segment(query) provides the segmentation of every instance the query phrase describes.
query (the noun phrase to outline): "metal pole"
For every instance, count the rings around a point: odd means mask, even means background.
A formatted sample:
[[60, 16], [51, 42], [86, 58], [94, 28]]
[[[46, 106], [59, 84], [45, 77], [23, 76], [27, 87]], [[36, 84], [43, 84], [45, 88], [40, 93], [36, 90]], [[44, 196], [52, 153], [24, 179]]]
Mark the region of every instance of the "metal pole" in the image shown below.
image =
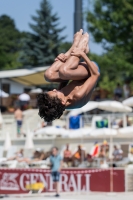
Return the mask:
[[0, 79], [0, 88], [1, 92], [0, 101], [0, 112], [2, 108], [2, 79]]
[[74, 19], [74, 34], [82, 28], [83, 28], [83, 20], [82, 5], [82, 0], [75, 0], [75, 4]]

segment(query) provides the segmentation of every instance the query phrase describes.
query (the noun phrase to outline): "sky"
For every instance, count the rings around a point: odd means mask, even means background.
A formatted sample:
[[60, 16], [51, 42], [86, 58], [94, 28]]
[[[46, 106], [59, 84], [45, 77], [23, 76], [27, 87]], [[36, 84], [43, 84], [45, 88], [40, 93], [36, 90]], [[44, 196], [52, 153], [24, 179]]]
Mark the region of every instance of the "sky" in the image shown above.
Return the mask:
[[[40, 8], [40, 4], [41, 0], [0, 0], [0, 15], [1, 15], [5, 14], [9, 16], [13, 19], [15, 20], [16, 27], [21, 31], [31, 31], [31, 29], [29, 27], [29, 23], [33, 23], [32, 19], [31, 18], [32, 15], [36, 15], [36, 10]], [[73, 38], [73, 26], [74, 6], [74, 0], [49, 0], [53, 8], [53, 13], [57, 13], [60, 19], [60, 27], [62, 27], [66, 26], [66, 28], [61, 34], [61, 35], [65, 35], [67, 36], [66, 41], [72, 42]], [[101, 45], [99, 44], [94, 43], [92, 36], [90, 38], [90, 48], [91, 52], [95, 53], [100, 54], [103, 52]], [[83, 9], [86, 10], [89, 6], [90, 10], [92, 7], [91, 0], [83, 0]], [[84, 31], [86, 31], [86, 23], [84, 23]]]

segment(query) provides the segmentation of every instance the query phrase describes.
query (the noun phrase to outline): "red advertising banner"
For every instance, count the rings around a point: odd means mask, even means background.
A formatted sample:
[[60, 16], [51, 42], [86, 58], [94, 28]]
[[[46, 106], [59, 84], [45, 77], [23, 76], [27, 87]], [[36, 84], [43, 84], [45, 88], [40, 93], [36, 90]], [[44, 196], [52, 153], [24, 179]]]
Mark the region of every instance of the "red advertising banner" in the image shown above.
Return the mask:
[[[39, 190], [39, 188], [44, 188], [42, 192], [53, 192], [54, 190], [52, 179], [50, 172], [50, 170], [42, 169], [7, 169], [3, 168], [1, 169], [0, 170], [0, 193], [3, 194], [9, 194], [28, 193], [31, 188], [35, 190]], [[67, 192], [72, 191], [85, 191], [87, 192], [92, 191], [110, 192], [110, 169], [89, 169], [91, 170], [85, 169], [63, 169], [61, 172], [60, 183], [60, 187], [61, 191]], [[125, 190], [124, 170], [113, 170], [113, 183], [113, 191], [118, 192], [124, 192]]]

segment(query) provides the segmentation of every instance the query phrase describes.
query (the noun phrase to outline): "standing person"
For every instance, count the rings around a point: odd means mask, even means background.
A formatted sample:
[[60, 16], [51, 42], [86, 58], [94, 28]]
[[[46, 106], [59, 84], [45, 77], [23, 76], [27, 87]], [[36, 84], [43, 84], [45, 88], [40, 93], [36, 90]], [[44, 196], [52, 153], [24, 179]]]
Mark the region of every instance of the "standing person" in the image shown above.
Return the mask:
[[56, 193], [55, 197], [59, 197], [60, 196], [59, 193], [59, 185], [60, 177], [60, 173], [62, 166], [63, 163], [62, 158], [59, 154], [58, 152], [58, 148], [57, 147], [53, 147], [52, 150], [52, 155], [50, 157], [51, 169], [51, 173], [52, 177], [55, 187]]
[[[82, 29], [75, 34], [73, 44], [69, 51], [64, 54], [58, 55], [55, 61], [51, 67], [47, 69], [44, 76], [47, 81], [52, 82], [60, 82], [59, 90], [53, 89], [55, 90], [51, 91], [38, 95], [38, 100], [39, 114], [41, 118], [48, 122], [60, 118], [63, 113], [64, 109], [71, 109], [80, 108], [86, 104], [87, 104], [90, 99], [92, 93], [98, 81], [100, 74], [99, 69], [96, 63], [88, 58], [87, 54], [89, 50], [88, 45], [89, 37], [88, 32], [82, 35], [83, 31]], [[80, 62], [81, 57], [85, 62]]]
[[130, 87], [128, 82], [125, 82], [124, 86], [123, 84], [124, 97], [125, 99], [129, 98], [130, 94]]
[[23, 118], [23, 113], [20, 108], [21, 107], [17, 107], [15, 112], [14, 115], [15, 118], [17, 123], [17, 136], [19, 137], [21, 133], [22, 122]]
[[23, 92], [25, 93], [20, 94], [18, 98], [19, 98], [20, 104], [22, 110], [26, 110], [28, 107], [30, 100], [30, 95], [26, 93], [26, 91]]
[[122, 96], [122, 89], [119, 83], [118, 82], [117, 86], [114, 91], [114, 95], [116, 100], [119, 100]]

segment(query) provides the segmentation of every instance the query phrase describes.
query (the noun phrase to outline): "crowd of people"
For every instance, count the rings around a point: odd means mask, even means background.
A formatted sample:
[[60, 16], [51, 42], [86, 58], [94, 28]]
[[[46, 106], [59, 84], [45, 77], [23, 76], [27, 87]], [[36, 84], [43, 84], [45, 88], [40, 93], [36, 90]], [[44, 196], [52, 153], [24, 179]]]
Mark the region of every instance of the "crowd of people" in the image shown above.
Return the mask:
[[[92, 167], [94, 162], [98, 161], [100, 163], [99, 167], [109, 167], [110, 163], [110, 161], [113, 163], [113, 166], [117, 166], [114, 164], [118, 161], [121, 161], [123, 158], [123, 152], [121, 148], [115, 145], [114, 144], [114, 149], [110, 160], [110, 155], [109, 156], [110, 150], [109, 145], [105, 139], [102, 144], [100, 144], [97, 142], [96, 142], [89, 153], [85, 151], [85, 150], [80, 144], [78, 147], [77, 151], [76, 151], [73, 153], [70, 149], [68, 144], [67, 143], [66, 148], [64, 151], [63, 156], [63, 160], [65, 164], [66, 162], [67, 167], [77, 167], [81, 165], [84, 161], [90, 164], [88, 165], [91, 167]], [[133, 151], [131, 151], [132, 152], [133, 154]], [[106, 162], [106, 166], [105, 164]]]
[[14, 156], [7, 159], [9, 161], [13, 160], [17, 160], [19, 163], [24, 162], [28, 164], [28, 165], [32, 165], [32, 163], [39, 161], [45, 160], [51, 155], [51, 151], [45, 152], [40, 148], [38, 148], [32, 153], [34, 154], [30, 157], [25, 157], [24, 154], [24, 150], [22, 149], [19, 150], [21, 151], [16, 152]]
[[[117, 167], [117, 162], [122, 161], [124, 157], [123, 152], [123, 151], [120, 146], [114, 144], [114, 148], [111, 155], [110, 154], [110, 146], [106, 140], [104, 140], [100, 145], [100, 143], [96, 141], [88, 153], [84, 147], [85, 146], [79, 145], [78, 144], [77, 149], [71, 149], [69, 144], [66, 144], [66, 147], [59, 151], [63, 161], [63, 167], [67, 168], [68, 167], [83, 167], [81, 166], [90, 167], [94, 167], [107, 168], [113, 166], [113, 167]], [[38, 161], [45, 161], [47, 160], [49, 164], [50, 162], [50, 157], [52, 154], [52, 149], [45, 152], [42, 148], [38, 148], [34, 151], [32, 156], [28, 157], [24, 155], [24, 151], [22, 148], [11, 157], [4, 161], [12, 161], [16, 160], [19, 163], [26, 163], [27, 166], [31, 167], [38, 163]], [[133, 162], [133, 145], [129, 145], [129, 152], [127, 156], [128, 158], [128, 163]], [[3, 162], [3, 167], [5, 163], [6, 162]], [[47, 168], [51, 165], [48, 164]]]
[[114, 90], [114, 99], [119, 101], [120, 100], [123, 98], [126, 99], [130, 97], [131, 95], [131, 91], [130, 84], [127, 82], [125, 82], [122, 88], [120, 84], [119, 85], [119, 82]]

